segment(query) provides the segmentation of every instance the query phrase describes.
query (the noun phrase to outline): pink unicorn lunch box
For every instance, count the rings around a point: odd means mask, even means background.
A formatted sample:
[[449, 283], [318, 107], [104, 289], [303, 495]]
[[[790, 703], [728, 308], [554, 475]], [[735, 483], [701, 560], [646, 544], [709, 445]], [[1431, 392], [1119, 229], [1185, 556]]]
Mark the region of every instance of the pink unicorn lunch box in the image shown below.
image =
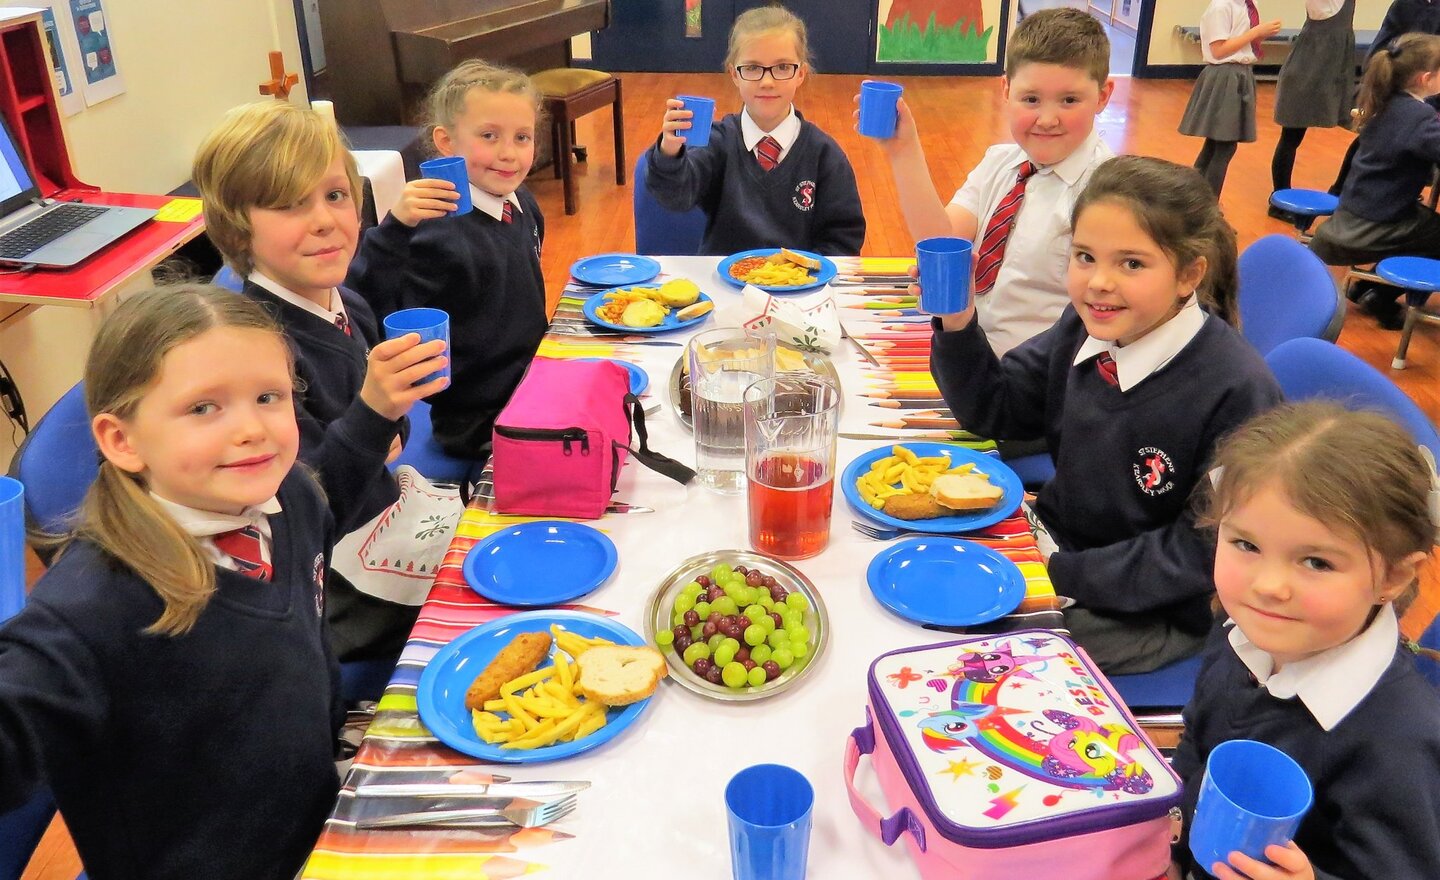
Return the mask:
[[[903, 836], [925, 880], [1047, 876], [1078, 880], [1150, 880], [1163, 876], [1169, 864], [1172, 822], [1181, 794], [1180, 782], [1086, 655], [1065, 636], [1046, 630], [1027, 630], [892, 651], [876, 659], [869, 669], [867, 723], [851, 733], [844, 760], [851, 805], [864, 826], [888, 846]], [[854, 778], [860, 755], [868, 753], [891, 812], [886, 819], [857, 792]]]

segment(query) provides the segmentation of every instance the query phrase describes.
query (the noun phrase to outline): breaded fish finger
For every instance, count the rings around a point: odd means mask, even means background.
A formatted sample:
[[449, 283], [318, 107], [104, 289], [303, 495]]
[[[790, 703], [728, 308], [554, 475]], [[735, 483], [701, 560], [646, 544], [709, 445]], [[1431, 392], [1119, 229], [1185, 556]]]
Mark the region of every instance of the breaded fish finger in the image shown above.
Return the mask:
[[499, 697], [501, 688], [506, 682], [532, 671], [547, 657], [552, 643], [552, 636], [546, 632], [520, 633], [496, 655], [475, 680], [467, 691], [465, 701], [466, 708], [472, 710], [482, 710], [485, 702]]
[[904, 520], [916, 520], [931, 519], [949, 514], [953, 512], [941, 506], [927, 491], [926, 493], [903, 495], [893, 495], [884, 499], [883, 513]]

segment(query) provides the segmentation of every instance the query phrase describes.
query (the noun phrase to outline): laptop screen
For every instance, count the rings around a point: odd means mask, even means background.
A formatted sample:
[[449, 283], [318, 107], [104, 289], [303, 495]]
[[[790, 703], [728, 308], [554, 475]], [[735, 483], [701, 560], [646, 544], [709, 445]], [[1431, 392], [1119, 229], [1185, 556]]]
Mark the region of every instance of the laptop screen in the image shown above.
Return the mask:
[[7, 122], [0, 116], [0, 216], [5, 216], [36, 199], [40, 195]]

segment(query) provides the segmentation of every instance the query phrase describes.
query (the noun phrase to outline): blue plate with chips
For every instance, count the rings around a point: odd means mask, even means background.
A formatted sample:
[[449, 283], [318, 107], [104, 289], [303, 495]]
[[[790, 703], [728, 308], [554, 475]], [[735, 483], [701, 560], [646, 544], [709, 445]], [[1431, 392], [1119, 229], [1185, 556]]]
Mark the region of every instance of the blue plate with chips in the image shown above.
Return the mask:
[[[582, 305], [582, 312], [590, 322], [601, 327], [633, 333], [644, 334], [667, 332], [693, 326], [708, 319], [713, 311], [685, 320], [677, 319], [678, 309], [667, 309], [661, 324], [649, 326], [631, 326], [606, 320], [598, 315], [598, 310], [607, 304], [607, 295], [613, 291], [604, 291], [593, 294]], [[658, 289], [660, 285], [634, 285], [629, 288], [616, 289], [632, 289], [636, 287], [651, 289]], [[696, 302], [711, 302], [710, 298], [702, 292]]]
[[[968, 448], [950, 444], [926, 442], [906, 442], [878, 448], [863, 454], [851, 462], [841, 477], [842, 492], [853, 511], [865, 518], [889, 527], [935, 533], [959, 533], [981, 529], [1004, 520], [1020, 506], [1024, 496], [1024, 488], [1019, 476], [997, 457], [980, 453]], [[959, 511], [951, 515], [919, 520], [906, 520], [885, 514], [866, 503], [859, 493], [856, 482], [878, 460], [892, 455], [893, 445], [903, 446], [919, 457], [949, 456], [953, 466], [972, 463], [975, 472], [985, 474], [993, 485], [1004, 490], [1000, 500], [994, 507], [973, 511]]]
[[[791, 293], [811, 290], [827, 284], [836, 277], [838, 270], [836, 264], [828, 258], [818, 254], [801, 250], [789, 249], [793, 252], [819, 261], [821, 267], [817, 270], [809, 270], [811, 279], [803, 284], [783, 285], [753, 284], [759, 289], [773, 293]], [[718, 264], [717, 271], [722, 280], [737, 288], [743, 288], [746, 282], [732, 275], [731, 268], [740, 261], [754, 257], [768, 257], [780, 253], [781, 248], [762, 248], [743, 251], [727, 257]]]

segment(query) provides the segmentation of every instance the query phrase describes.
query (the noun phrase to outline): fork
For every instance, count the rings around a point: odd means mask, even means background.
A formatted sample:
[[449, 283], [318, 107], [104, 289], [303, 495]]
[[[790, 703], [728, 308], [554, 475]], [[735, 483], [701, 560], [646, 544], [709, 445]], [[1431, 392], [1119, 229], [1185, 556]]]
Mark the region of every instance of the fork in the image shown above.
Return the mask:
[[564, 797], [544, 802], [521, 798], [513, 799], [509, 807], [498, 809], [480, 808], [411, 812], [356, 821], [357, 829], [434, 826], [476, 828], [514, 826], [529, 828], [543, 826], [556, 821], [572, 812], [576, 806], [576, 797], [573, 793]]
[[[872, 539], [887, 541], [902, 537], [917, 536], [956, 537], [956, 535], [903, 529], [879, 525], [858, 521], [852, 521], [852, 529]], [[1019, 540], [1027, 537], [1023, 534], [1010, 536], [970, 536], [970, 539], [985, 543], [1005, 542]]]

